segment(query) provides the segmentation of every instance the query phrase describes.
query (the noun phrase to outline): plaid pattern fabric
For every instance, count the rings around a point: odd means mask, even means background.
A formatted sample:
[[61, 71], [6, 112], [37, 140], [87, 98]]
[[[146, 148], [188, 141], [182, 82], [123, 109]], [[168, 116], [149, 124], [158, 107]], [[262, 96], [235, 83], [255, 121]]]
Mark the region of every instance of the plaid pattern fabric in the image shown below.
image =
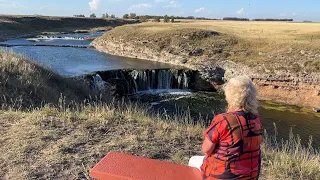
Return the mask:
[[204, 132], [204, 136], [211, 140], [216, 146], [214, 152], [206, 157], [201, 168], [205, 180], [224, 179], [258, 179], [260, 171], [261, 161], [261, 156], [260, 145], [262, 141], [262, 125], [259, 117], [250, 113], [246, 113], [241, 111], [222, 114], [217, 115], [208, 129]]

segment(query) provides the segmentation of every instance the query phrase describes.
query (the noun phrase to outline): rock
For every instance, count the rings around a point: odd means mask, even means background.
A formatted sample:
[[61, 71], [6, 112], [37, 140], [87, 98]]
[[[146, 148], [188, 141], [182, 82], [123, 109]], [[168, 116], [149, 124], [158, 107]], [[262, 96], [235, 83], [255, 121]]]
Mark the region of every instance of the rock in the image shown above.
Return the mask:
[[188, 59], [184, 58], [185, 59], [181, 59], [180, 61], [182, 64], [186, 64], [188, 61]]
[[199, 56], [203, 55], [203, 51], [205, 50], [201, 49], [196, 49], [194, 50], [193, 50], [189, 52], [189, 56]]
[[314, 108], [313, 107], [313, 111], [317, 113], [320, 113], [320, 109]]

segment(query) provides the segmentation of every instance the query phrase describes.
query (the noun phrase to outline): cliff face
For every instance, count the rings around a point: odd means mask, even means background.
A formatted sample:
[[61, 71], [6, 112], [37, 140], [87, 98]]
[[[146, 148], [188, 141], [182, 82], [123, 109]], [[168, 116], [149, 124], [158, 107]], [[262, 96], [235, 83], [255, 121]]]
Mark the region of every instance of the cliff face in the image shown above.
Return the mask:
[[[110, 54], [149, 60], [173, 64], [187, 67], [188, 68], [200, 71], [202, 78], [215, 83], [212, 84], [219, 86], [219, 80], [227, 80], [234, 76], [244, 74], [252, 77], [258, 89], [260, 99], [272, 100], [289, 104], [320, 108], [320, 73], [316, 72], [308, 72], [308, 73], [299, 71], [293, 72], [292, 70], [294, 58], [287, 54], [287, 58], [284, 54], [278, 55], [282, 58], [292, 59], [291, 63], [275, 62], [276, 63], [266, 65], [262, 63], [250, 64], [250, 65], [233, 61], [231, 59], [230, 54], [236, 56], [248, 52], [232, 50], [232, 47], [228, 46], [210, 56], [203, 54], [205, 48], [199, 49], [192, 48], [185, 52], [183, 52], [176, 47], [171, 44], [169, 45], [171, 48], [163, 49], [156, 49], [154, 47], [157, 42], [142, 40], [132, 40], [128, 41], [121, 38], [114, 38], [110, 35], [106, 35], [95, 40], [92, 44], [97, 50]], [[291, 70], [285, 69], [290, 66]], [[174, 50], [169, 50], [174, 46]], [[317, 58], [317, 56], [313, 56], [313, 58]]]

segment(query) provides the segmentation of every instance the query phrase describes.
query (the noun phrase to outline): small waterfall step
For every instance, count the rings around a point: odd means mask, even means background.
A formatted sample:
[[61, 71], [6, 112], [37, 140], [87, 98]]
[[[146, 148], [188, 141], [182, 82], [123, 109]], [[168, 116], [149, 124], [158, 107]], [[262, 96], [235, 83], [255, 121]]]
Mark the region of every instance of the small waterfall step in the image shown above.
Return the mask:
[[98, 72], [93, 76], [89, 76], [91, 82], [96, 80], [98, 76], [104, 81], [109, 83], [116, 87], [116, 93], [119, 95], [131, 95], [136, 94], [142, 91], [155, 90], [159, 90], [182, 89], [180, 90], [194, 89], [194, 85], [196, 80], [196, 74], [199, 72], [192, 70], [187, 70], [183, 69], [179, 70], [173, 69], [147, 69], [145, 70], [116, 70], [110, 71]]

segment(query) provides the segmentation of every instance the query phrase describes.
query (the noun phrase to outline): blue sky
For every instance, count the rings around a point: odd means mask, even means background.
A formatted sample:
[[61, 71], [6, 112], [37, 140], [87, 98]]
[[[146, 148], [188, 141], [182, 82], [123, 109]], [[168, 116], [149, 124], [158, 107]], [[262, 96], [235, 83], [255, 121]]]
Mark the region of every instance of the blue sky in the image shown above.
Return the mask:
[[62, 16], [71, 16], [75, 14], [84, 14], [88, 16], [91, 13], [96, 13], [99, 17], [103, 13], [114, 14], [120, 17], [126, 13], [134, 12], [138, 14], [161, 15], [167, 14], [170, 15], [206, 17], [212, 18], [235, 17], [262, 18], [293, 18], [294, 20], [301, 21], [305, 20], [320, 21], [320, 0], [147, 0], [64, 0], [0, 0], [0, 14], [26, 14], [31, 15], [36, 14]]

